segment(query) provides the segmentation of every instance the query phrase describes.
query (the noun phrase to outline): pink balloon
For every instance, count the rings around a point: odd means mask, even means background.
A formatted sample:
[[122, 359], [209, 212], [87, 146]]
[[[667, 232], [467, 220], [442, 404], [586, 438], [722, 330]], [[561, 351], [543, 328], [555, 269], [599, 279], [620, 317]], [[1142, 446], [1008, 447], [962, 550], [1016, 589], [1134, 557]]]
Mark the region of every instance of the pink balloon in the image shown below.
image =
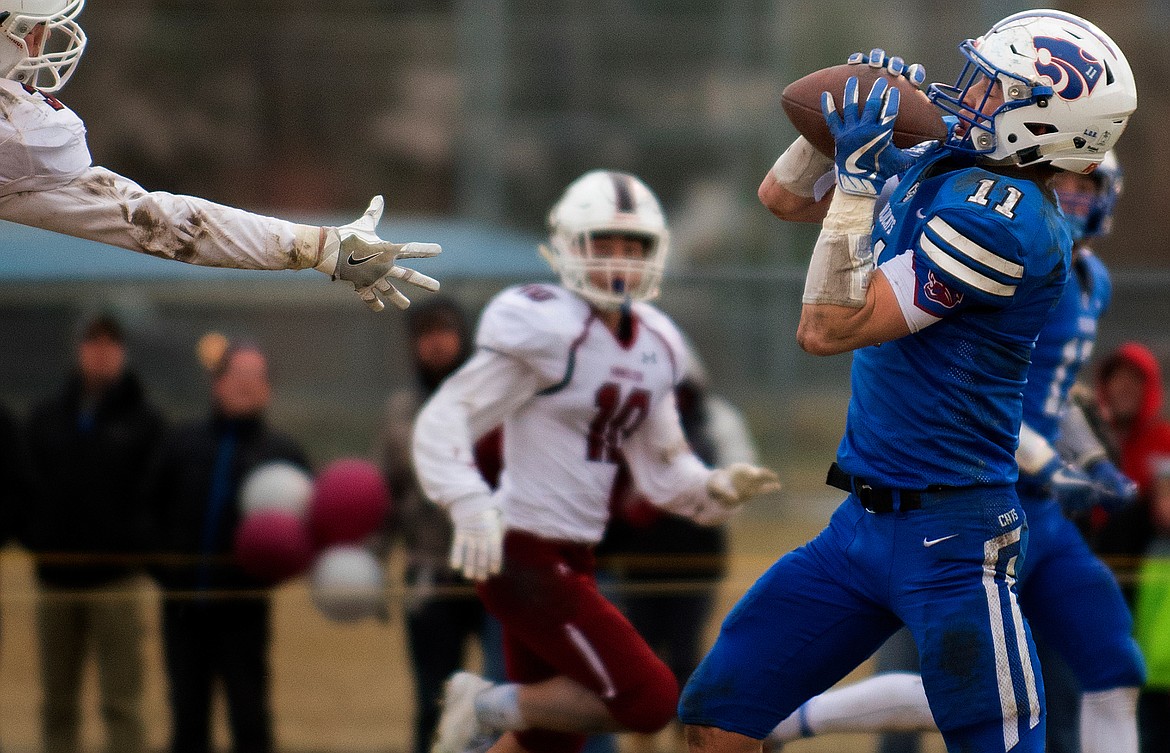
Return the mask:
[[390, 509], [390, 494], [380, 470], [372, 462], [350, 458], [334, 461], [317, 475], [308, 515], [309, 525], [315, 544], [320, 548], [342, 543], [360, 543], [381, 527]]
[[312, 563], [314, 552], [313, 542], [308, 527], [300, 516], [287, 511], [268, 509], [252, 513], [243, 518], [236, 531], [234, 542], [234, 552], [237, 563], [248, 574], [269, 584], [276, 584], [306, 572]]

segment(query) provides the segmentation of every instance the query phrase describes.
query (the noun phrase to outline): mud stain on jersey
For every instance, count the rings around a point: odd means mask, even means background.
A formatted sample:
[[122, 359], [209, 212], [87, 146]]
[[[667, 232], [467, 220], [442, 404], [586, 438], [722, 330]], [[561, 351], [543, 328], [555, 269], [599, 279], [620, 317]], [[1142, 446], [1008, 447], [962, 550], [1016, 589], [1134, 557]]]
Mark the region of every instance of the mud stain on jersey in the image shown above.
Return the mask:
[[127, 196], [120, 188], [114, 176], [109, 174], [98, 173], [89, 175], [79, 181], [79, 185], [83, 191], [98, 198], [111, 199], [117, 203], [121, 211], [123, 221], [131, 223], [129, 200], [140, 198], [141, 194]]
[[0, 89], [0, 115], [10, 120], [12, 114], [21, 102], [20, 98], [5, 89]]
[[165, 218], [161, 218], [145, 207], [140, 207], [131, 214], [129, 221], [134, 228], [134, 234], [136, 239], [147, 254], [193, 264], [199, 257], [198, 244], [209, 235], [207, 218], [202, 214], [197, 212], [187, 217], [181, 225], [176, 227]]
[[969, 628], [948, 629], [943, 635], [941, 645], [940, 668], [949, 675], [961, 683], [964, 687], [977, 685], [979, 678], [979, 671], [987, 661], [982, 655], [983, 636], [979, 631]]

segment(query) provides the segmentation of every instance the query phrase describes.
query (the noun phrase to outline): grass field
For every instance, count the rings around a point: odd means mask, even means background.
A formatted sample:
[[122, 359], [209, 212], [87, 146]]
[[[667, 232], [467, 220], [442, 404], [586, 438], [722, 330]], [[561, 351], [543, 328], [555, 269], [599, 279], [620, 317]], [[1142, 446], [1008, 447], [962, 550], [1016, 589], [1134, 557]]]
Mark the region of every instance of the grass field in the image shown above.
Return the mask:
[[[405, 655], [400, 609], [393, 609], [390, 623], [366, 622], [346, 627], [328, 622], [313, 609], [304, 583], [296, 580], [274, 593], [273, 694], [278, 750], [288, 753], [396, 753], [407, 750], [413, 706], [411, 682]], [[39, 750], [39, 687], [33, 624], [33, 587], [29, 557], [18, 551], [6, 551], [0, 562], [0, 652], [0, 745], [5, 753], [32, 753]], [[784, 523], [769, 516], [744, 518], [734, 528], [732, 570], [722, 589], [718, 618], [778, 554], [802, 543], [820, 527], [819, 508], [804, 517], [788, 517]], [[158, 634], [157, 593], [148, 587], [142, 595], [151, 635], [143, 658], [146, 668], [146, 715], [150, 742], [157, 751], [165, 749], [169, 727]], [[795, 743], [785, 748], [796, 753], [867, 753], [876, 749], [872, 735], [841, 735]], [[96, 710], [94, 676], [86, 677], [83, 702], [85, 751], [102, 751], [102, 733]], [[683, 749], [674, 736], [666, 732], [658, 737], [656, 748], [661, 753]], [[220, 750], [228, 750], [222, 710], [217, 710], [216, 733]], [[942, 752], [941, 739], [932, 734], [924, 753]], [[631, 739], [621, 739], [624, 753], [636, 747]], [[868, 665], [861, 667], [851, 680], [869, 673]], [[713, 639], [718, 621], [712, 621], [708, 636]]]

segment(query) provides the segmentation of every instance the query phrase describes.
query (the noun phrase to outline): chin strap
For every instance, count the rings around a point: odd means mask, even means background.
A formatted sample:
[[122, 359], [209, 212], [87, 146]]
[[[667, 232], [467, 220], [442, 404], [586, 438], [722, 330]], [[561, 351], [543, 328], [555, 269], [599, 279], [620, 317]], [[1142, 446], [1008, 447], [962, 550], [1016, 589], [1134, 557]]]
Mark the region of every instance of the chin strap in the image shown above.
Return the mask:
[[632, 318], [632, 298], [626, 297], [623, 301], [619, 309], [620, 313], [620, 317], [618, 329], [618, 338], [622, 343], [627, 343], [632, 336], [633, 321]]

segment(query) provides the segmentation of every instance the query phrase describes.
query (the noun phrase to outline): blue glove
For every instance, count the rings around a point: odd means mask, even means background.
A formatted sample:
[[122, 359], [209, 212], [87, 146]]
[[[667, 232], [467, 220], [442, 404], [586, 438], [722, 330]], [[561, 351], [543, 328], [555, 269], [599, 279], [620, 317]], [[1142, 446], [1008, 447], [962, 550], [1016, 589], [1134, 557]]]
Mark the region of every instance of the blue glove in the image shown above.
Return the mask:
[[1086, 467], [1087, 474], [1102, 488], [1102, 497], [1098, 502], [1106, 511], [1113, 512], [1129, 505], [1136, 501], [1138, 494], [1138, 488], [1135, 482], [1121, 472], [1113, 463], [1106, 459], [1101, 459]]
[[903, 76], [916, 86], [920, 86], [924, 83], [926, 75], [925, 68], [920, 64], [907, 65], [902, 57], [896, 56], [887, 56], [886, 52], [879, 48], [875, 48], [867, 54], [860, 52], [852, 53], [847, 60], [847, 64], [852, 65], [866, 64], [874, 68], [880, 68], [885, 67], [892, 76]]
[[1059, 457], [1054, 457], [1034, 475], [1021, 474], [1019, 483], [1022, 489], [1037, 495], [1054, 498], [1068, 515], [1075, 515], [1090, 509], [1099, 503], [1107, 490], [1087, 473], [1072, 465], [1068, 464]]
[[877, 197], [886, 180], [912, 164], [912, 160], [892, 145], [893, 128], [900, 101], [900, 93], [897, 88], [891, 88], [886, 78], [877, 78], [861, 108], [858, 102], [858, 78], [850, 77], [845, 84], [842, 107], [839, 113], [831, 92], [823, 92], [821, 98], [822, 113], [835, 142], [835, 163], [838, 187], [847, 194]]

